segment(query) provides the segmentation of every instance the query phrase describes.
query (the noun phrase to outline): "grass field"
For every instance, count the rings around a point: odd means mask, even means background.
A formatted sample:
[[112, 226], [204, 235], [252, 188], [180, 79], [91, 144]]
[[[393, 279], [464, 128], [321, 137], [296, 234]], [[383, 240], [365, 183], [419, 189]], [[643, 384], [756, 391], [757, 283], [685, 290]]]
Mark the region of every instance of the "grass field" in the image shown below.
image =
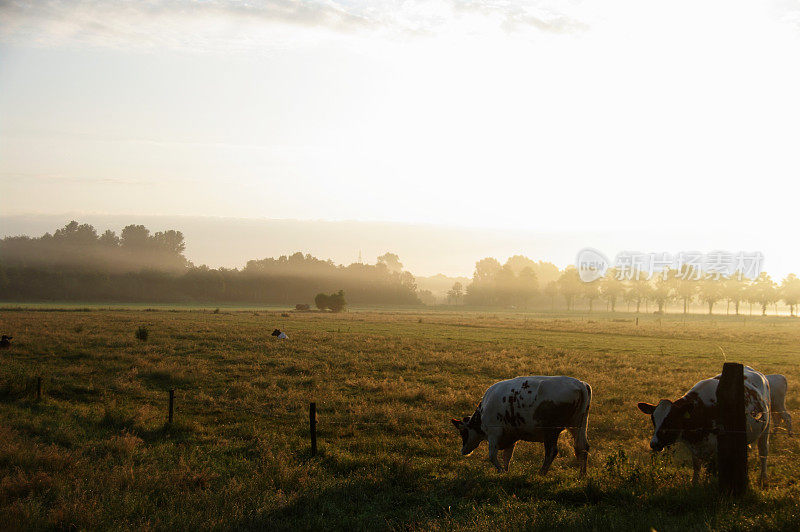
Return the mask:
[[[800, 424], [800, 321], [788, 318], [662, 317], [604, 314], [565, 316], [483, 312], [357, 311], [338, 315], [268, 311], [64, 310], [0, 309], [0, 332], [14, 335], [13, 347], [0, 352], [0, 529], [55, 528], [241, 528], [245, 529], [380, 528], [417, 529], [488, 528], [656, 530], [719, 529], [800, 529], [800, 440], [781, 434], [772, 437], [768, 485], [735, 502], [718, 498], [713, 477], [692, 488], [689, 454], [680, 447], [654, 457], [649, 453], [650, 420], [636, 409], [636, 402], [678, 397], [699, 380], [719, 373], [724, 359], [747, 363], [766, 373], [783, 372], [791, 384], [787, 404]], [[590, 456], [588, 477], [580, 479], [567, 434], [562, 435], [560, 455], [547, 477], [536, 476], [543, 452], [541, 444], [519, 444], [508, 474], [498, 474], [486, 460], [485, 443], [471, 457], [460, 457], [460, 439], [448, 419], [470, 414], [486, 388], [499, 379], [534, 374], [569, 374], [594, 386], [589, 428]], [[319, 453], [311, 458], [308, 434], [308, 402], [318, 403]], [[176, 388], [175, 423], [167, 426], [167, 389]], [[141, 324], [149, 328], [149, 340], [140, 343], [133, 334]], [[43, 398], [37, 402], [32, 381], [43, 376]], [[269, 336], [275, 326], [290, 334], [283, 342]], [[756, 479], [757, 459], [750, 459], [751, 478]]]

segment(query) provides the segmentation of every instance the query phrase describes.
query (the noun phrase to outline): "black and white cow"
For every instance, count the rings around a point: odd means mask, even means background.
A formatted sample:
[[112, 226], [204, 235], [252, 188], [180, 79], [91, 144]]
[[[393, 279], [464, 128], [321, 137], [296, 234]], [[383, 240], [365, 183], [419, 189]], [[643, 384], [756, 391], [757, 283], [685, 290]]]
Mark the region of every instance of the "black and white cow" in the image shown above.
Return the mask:
[[786, 377], [780, 374], [770, 374], [765, 376], [769, 383], [771, 400], [771, 421], [773, 428], [776, 428], [782, 421], [786, 423], [789, 435], [793, 435], [792, 422], [792, 417], [786, 409], [785, 402], [786, 396], [788, 389], [788, 383]]
[[[561, 376], [530, 376], [501, 381], [489, 387], [472, 416], [450, 420], [462, 436], [462, 455], [470, 455], [484, 439], [489, 443], [489, 461], [500, 471], [507, 471], [517, 441], [544, 442], [545, 458], [539, 473], [545, 475], [557, 454], [557, 440], [562, 431], [567, 430], [573, 435], [575, 453], [580, 462], [580, 475], [586, 474], [589, 445], [587, 439], [588, 414], [591, 398], [591, 385], [571, 377]], [[502, 465], [497, 457], [498, 451], [503, 451]]]
[[[719, 431], [716, 392], [719, 382], [719, 375], [713, 378], [703, 380], [694, 385], [684, 396], [674, 401], [663, 399], [656, 405], [642, 402], [638, 403], [638, 408], [650, 416], [654, 427], [654, 434], [649, 445], [653, 451], [658, 452], [680, 440], [688, 447], [692, 455], [693, 469], [693, 483], [697, 483], [703, 462], [712, 460], [716, 451], [716, 435]], [[761, 465], [761, 483], [766, 482], [766, 466], [769, 443], [770, 413], [770, 386], [764, 375], [746, 365], [744, 372], [745, 404], [747, 441], [749, 445], [757, 441]]]

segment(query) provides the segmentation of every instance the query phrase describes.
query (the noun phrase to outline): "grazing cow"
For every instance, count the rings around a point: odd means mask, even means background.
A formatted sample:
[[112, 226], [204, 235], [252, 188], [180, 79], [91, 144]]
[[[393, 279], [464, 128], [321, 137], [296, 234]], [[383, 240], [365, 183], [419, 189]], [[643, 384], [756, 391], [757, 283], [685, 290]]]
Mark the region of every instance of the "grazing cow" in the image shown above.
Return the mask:
[[792, 422], [792, 417], [786, 409], [785, 402], [788, 386], [787, 380], [785, 376], [780, 374], [770, 374], [765, 376], [769, 383], [771, 399], [771, 418], [772, 426], [777, 427], [782, 420], [786, 423], [789, 435], [793, 435]]
[[12, 340], [12, 336], [2, 335], [2, 337], [0, 337], [0, 348], [9, 348], [10, 346], [10, 340]]
[[278, 329], [275, 329], [271, 334], [271, 336], [274, 336], [280, 339], [287, 339], [288, 337], [286, 334]]
[[[702, 462], [711, 462], [716, 451], [716, 435], [719, 431], [716, 392], [720, 376], [697, 382], [683, 397], [673, 401], [663, 399], [656, 405], [640, 402], [637, 408], [650, 416], [654, 427], [654, 434], [649, 445], [654, 452], [658, 452], [680, 440], [688, 447], [692, 455], [693, 469], [693, 484], [698, 482]], [[749, 367], [744, 367], [744, 382], [747, 442], [751, 444], [757, 441], [761, 465], [761, 478], [762, 485], [766, 480], [766, 465], [769, 442], [770, 412], [770, 391], [769, 384], [763, 374]]]
[[[500, 472], [507, 470], [517, 441], [544, 442], [545, 456], [540, 472], [544, 476], [557, 455], [557, 443], [560, 433], [566, 429], [573, 435], [575, 455], [580, 460], [580, 475], [586, 474], [589, 445], [587, 439], [588, 414], [591, 397], [590, 385], [572, 377], [560, 376], [530, 376], [501, 381], [489, 387], [472, 416], [450, 420], [462, 436], [462, 455], [468, 455], [477, 448], [481, 441], [488, 440], [489, 460]], [[499, 450], [503, 451], [502, 466], [497, 456]]]

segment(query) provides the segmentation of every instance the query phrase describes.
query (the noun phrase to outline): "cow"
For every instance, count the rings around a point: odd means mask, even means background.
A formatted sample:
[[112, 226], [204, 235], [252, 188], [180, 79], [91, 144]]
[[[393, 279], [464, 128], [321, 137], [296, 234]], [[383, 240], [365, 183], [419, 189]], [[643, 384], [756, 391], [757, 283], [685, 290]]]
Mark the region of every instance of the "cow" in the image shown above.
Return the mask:
[[[586, 475], [589, 445], [587, 438], [588, 415], [591, 398], [591, 385], [574, 378], [565, 376], [527, 376], [497, 382], [487, 389], [473, 414], [462, 419], [450, 419], [462, 438], [461, 454], [466, 456], [472, 453], [484, 439], [488, 442], [489, 460], [499, 472], [507, 472], [516, 441], [543, 442], [545, 451], [544, 460], [539, 472], [544, 476], [557, 455], [557, 443], [559, 435], [566, 429], [572, 434], [575, 454], [580, 464], [580, 476]], [[498, 458], [498, 451], [502, 451], [502, 465]]]
[[0, 338], [0, 348], [9, 348], [10, 346], [10, 342], [13, 338], [11, 336], [3, 335]]
[[786, 395], [788, 390], [788, 385], [786, 377], [780, 374], [770, 374], [765, 376], [769, 383], [771, 399], [771, 421], [773, 427], [777, 427], [782, 421], [786, 423], [789, 435], [793, 435], [792, 422], [792, 417], [786, 409], [785, 404]]
[[278, 329], [275, 329], [271, 334], [271, 336], [274, 336], [280, 339], [287, 339], [288, 337], [286, 334]]
[[[650, 415], [654, 428], [654, 434], [650, 442], [651, 451], [658, 452], [680, 440], [687, 446], [692, 455], [693, 472], [692, 483], [697, 484], [703, 463], [711, 462], [716, 451], [716, 436], [719, 431], [716, 391], [719, 383], [719, 375], [713, 378], [703, 380], [694, 385], [685, 395], [675, 401], [663, 399], [656, 405], [643, 402], [638, 403], [638, 408], [644, 413]], [[763, 485], [766, 481], [766, 466], [769, 443], [770, 413], [770, 388], [767, 379], [759, 372], [747, 366], [744, 369], [744, 380], [746, 423], [746, 438], [749, 445], [757, 441], [761, 465], [760, 480]]]

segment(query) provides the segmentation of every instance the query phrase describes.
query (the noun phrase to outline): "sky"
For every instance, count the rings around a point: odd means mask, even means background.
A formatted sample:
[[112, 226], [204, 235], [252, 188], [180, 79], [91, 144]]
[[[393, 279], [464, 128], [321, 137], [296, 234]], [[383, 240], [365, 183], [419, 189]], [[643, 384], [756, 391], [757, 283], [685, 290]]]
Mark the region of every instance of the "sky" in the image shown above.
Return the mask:
[[764, 251], [768, 269], [780, 273], [800, 270], [800, 250], [796, 245], [800, 168], [800, 4], [792, 1], [455, 1], [270, 1], [258, 2], [158, 0], [137, 3], [90, 0], [0, 1], [0, 215], [135, 215], [379, 222], [492, 229], [499, 232], [592, 234], [591, 243], [610, 254], [633, 247], [675, 252], [696, 248]]

